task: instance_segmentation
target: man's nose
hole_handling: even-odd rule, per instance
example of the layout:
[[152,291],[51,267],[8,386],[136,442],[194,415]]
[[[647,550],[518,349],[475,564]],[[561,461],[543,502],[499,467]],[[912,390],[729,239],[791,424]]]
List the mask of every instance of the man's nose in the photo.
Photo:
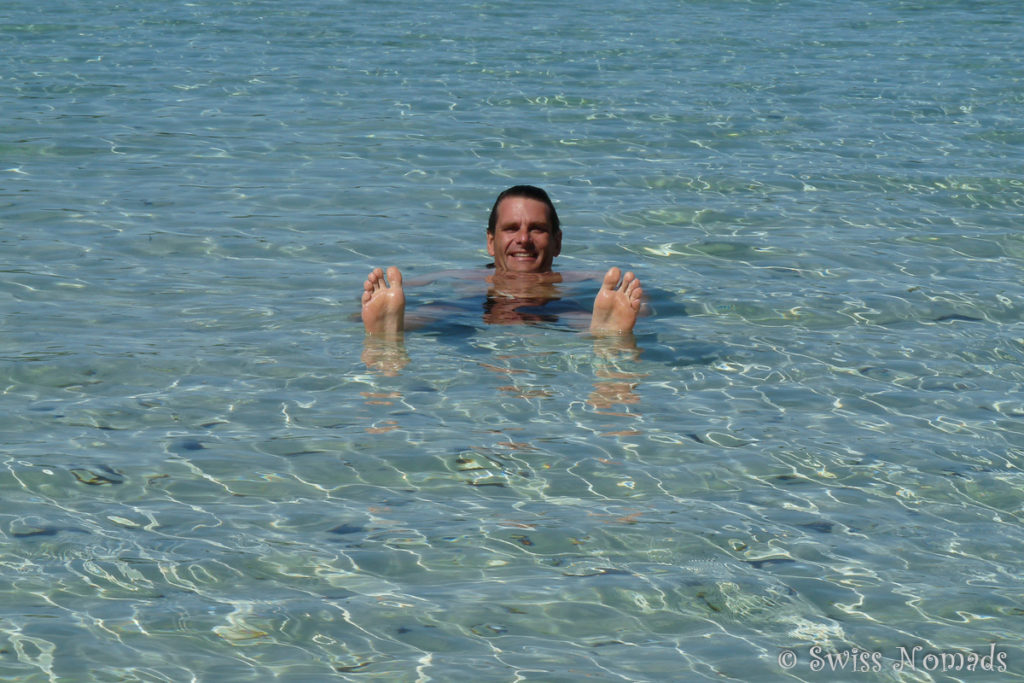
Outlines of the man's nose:
[[521,226],[519,230],[515,233],[515,242],[522,244],[528,243],[530,236],[530,232],[527,226]]

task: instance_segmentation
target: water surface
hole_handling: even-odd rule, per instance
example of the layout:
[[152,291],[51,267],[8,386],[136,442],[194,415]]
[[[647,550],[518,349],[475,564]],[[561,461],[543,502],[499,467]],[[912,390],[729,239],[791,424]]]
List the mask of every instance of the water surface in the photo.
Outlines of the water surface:
[[[0,427],[0,675],[17,680],[496,680],[822,680],[810,650],[881,652],[883,671],[834,676],[914,681],[1020,679],[1022,446],[1024,191],[1019,7],[1006,1],[694,2],[407,5],[321,0],[68,5],[16,0],[2,11],[0,182]],[[650,292],[655,313],[637,326],[638,354],[556,324],[487,326],[473,306],[406,340],[407,365],[395,374],[365,366],[356,299],[369,268],[396,263],[411,277],[485,263],[483,228],[495,194],[515,182],[544,185],[556,200],[565,230],[561,269],[633,268]],[[1007,652],[1009,671],[892,671],[901,647],[934,653]],[[408,291],[412,306],[451,302],[461,296],[443,281]],[[593,291],[584,282],[566,292],[585,307]],[[799,657],[789,672],[778,665],[785,648]]]

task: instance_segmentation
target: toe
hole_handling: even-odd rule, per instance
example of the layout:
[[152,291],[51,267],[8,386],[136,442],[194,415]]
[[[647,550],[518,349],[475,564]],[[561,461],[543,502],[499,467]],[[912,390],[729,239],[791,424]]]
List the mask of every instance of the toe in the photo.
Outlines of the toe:
[[378,290],[383,289],[386,285],[382,270],[379,268],[375,268],[371,275],[370,280],[374,290]]
[[388,281],[391,287],[402,287],[402,275],[399,269],[393,265],[387,268],[387,275]]
[[623,277],[621,287],[620,286],[621,291],[628,293],[630,287],[632,286],[637,282],[634,273],[631,271],[627,271]]
[[603,279],[602,288],[609,289],[615,289],[619,282],[622,273],[618,267],[613,267],[608,270]]

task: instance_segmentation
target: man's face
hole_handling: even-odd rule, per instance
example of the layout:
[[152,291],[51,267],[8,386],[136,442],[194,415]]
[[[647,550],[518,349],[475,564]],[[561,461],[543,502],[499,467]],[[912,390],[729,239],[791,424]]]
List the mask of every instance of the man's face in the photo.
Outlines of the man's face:
[[555,233],[548,219],[547,207],[543,202],[529,198],[512,196],[506,198],[499,204],[494,232],[487,235],[488,253],[493,256],[496,270],[502,272],[546,273],[551,271],[553,259],[560,253],[561,235]]

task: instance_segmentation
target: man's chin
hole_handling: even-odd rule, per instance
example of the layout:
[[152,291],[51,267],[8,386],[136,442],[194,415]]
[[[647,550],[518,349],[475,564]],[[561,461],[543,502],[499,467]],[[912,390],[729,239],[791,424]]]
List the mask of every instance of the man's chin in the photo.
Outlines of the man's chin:
[[502,264],[496,264],[496,269],[500,272],[527,274],[531,273],[536,274],[550,272],[550,267],[545,267],[544,264],[535,260],[523,260],[519,261],[507,261]]
[[496,268],[496,274],[516,276],[542,275],[551,271],[548,269],[543,269],[540,265],[527,268]]

